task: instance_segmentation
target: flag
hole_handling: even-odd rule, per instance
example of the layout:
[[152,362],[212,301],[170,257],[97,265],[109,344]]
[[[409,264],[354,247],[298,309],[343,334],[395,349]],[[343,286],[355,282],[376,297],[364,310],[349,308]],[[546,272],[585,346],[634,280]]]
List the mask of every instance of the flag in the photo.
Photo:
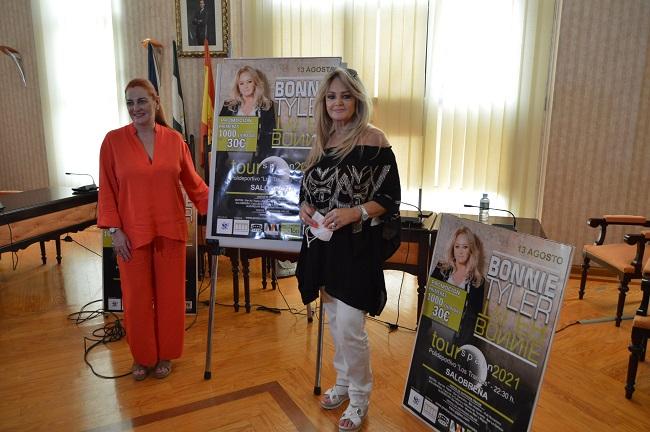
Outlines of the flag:
[[157,56],[155,52],[153,44],[150,41],[147,45],[148,53],[148,78],[160,96],[159,86],[160,78]]
[[173,63],[172,86],[172,127],[179,132],[187,142],[185,123],[184,105],[178,63],[176,41],[173,41]]
[[212,128],[214,112],[213,111],[215,96],[215,90],[207,37],[204,41],[204,86],[202,106],[200,132],[201,164],[202,168],[204,166],[205,152],[205,137],[207,137],[207,143],[211,145],[212,135]]
[[18,70],[18,72],[25,87],[26,87],[26,79],[24,71],[23,62],[21,54],[16,50],[8,46],[0,45],[0,51],[11,57],[15,64]]

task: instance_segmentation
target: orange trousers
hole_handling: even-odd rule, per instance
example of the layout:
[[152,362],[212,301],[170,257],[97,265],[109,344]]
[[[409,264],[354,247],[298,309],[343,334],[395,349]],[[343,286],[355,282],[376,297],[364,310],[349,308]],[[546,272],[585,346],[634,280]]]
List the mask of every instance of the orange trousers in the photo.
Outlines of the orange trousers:
[[132,257],[128,262],[118,258],[122,292],[127,340],[135,362],[145,366],[155,366],[159,360],[169,360],[181,357],[184,337],[185,303],[185,285],[186,247],[185,242],[157,236],[151,243],[131,251]]

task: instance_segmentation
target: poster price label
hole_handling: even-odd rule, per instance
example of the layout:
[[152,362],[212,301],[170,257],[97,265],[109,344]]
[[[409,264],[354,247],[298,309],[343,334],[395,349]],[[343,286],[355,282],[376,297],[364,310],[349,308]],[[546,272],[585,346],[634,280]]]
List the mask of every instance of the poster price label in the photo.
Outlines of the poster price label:
[[219,116],[218,122],[217,150],[224,152],[255,152],[257,148],[258,128],[259,119],[255,116]]
[[424,307],[423,314],[435,321],[455,331],[459,330],[461,320],[467,294],[466,291],[455,286],[437,279],[430,277],[428,282]]

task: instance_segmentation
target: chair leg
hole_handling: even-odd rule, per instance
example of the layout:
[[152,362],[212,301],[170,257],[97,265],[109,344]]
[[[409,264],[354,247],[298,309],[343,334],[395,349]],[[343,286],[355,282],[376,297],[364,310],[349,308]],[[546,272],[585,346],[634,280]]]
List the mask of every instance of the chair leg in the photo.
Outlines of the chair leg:
[[619,295],[617,307],[616,318],[616,326],[619,327],[622,320],[622,316],[626,297],[626,294],[629,289],[628,285],[631,278],[627,275],[623,275],[620,282],[619,291]]
[[630,399],[635,389],[635,381],[637,372],[637,368],[642,349],[643,330],[639,328],[632,328],[631,344],[628,348],[630,353],[628,368],[627,381],[625,388],[625,395],[627,399]]
[[587,273],[590,266],[589,264],[590,260],[589,258],[585,257],[583,262],[581,279],[579,291],[579,299],[583,299],[586,283]]
[[45,246],[45,243],[42,241],[39,242],[41,253],[41,257],[43,265],[45,265],[47,261]]
[[642,280],[641,284],[642,296],[642,300],[639,308],[636,313],[638,315],[644,315],[644,316],[648,314],[648,308],[650,300],[650,278],[644,277]]

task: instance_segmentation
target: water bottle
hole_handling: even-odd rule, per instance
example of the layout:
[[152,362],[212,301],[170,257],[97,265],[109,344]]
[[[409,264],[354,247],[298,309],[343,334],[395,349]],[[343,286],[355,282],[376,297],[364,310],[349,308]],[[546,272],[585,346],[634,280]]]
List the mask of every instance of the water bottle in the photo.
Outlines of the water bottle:
[[487,193],[483,193],[483,195],[481,199],[480,198],[479,213],[479,222],[487,224],[488,223],[489,213],[488,208],[489,210],[490,204],[489,199]]

